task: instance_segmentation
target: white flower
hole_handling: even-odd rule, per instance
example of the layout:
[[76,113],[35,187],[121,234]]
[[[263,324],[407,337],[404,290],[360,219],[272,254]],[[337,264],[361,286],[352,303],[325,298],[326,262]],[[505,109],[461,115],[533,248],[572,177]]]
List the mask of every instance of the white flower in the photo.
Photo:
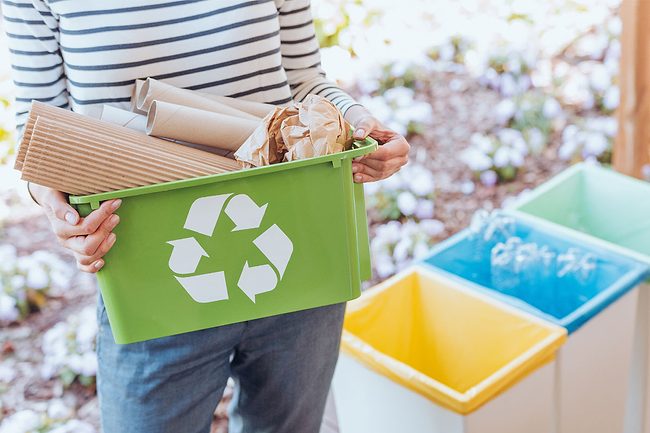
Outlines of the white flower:
[[0,433],[32,433],[40,427],[41,423],[39,415],[35,412],[31,410],[22,410],[15,413],[4,420],[0,426]]
[[589,133],[583,147],[583,157],[586,158],[592,156],[596,157],[600,155],[606,151],[609,147],[609,140],[601,133],[593,132]]
[[11,383],[9,382],[13,381],[16,376],[16,371],[15,367],[11,367],[5,364],[0,364],[0,382],[7,383]]
[[510,165],[510,155],[509,157],[510,150],[507,146],[502,146],[496,151],[493,157],[493,161],[495,166],[499,168],[506,167]]
[[561,159],[566,161],[571,159],[575,153],[578,147],[577,141],[573,139],[568,140],[564,141],[561,145],[558,150],[558,157]]
[[417,200],[411,192],[405,191],[399,194],[397,198],[397,205],[401,213],[406,216],[410,216],[414,214],[417,208]]
[[475,186],[474,182],[470,181],[465,181],[461,183],[460,189],[463,194],[468,195],[472,194],[475,190]]
[[604,65],[600,64],[594,64],[589,78],[591,86],[597,91],[601,93],[605,92],[611,85],[612,79],[607,69]]
[[33,289],[40,290],[44,289],[48,287],[50,283],[50,279],[47,271],[40,265],[36,265],[29,268],[27,276],[26,281],[27,286]]
[[485,135],[477,133],[473,133],[470,139],[471,146],[486,154],[488,154],[494,151],[494,144],[491,138]]
[[615,110],[619,106],[620,98],[620,90],[618,86],[613,86],[608,88],[603,97],[603,107],[607,110]]
[[415,217],[419,219],[428,219],[433,218],[435,210],[435,206],[433,201],[425,199],[422,199],[418,201],[416,209],[414,213]]
[[444,232],[445,228],[444,223],[438,220],[433,219],[424,220],[420,221],[419,226],[427,235],[431,237],[435,237],[440,235]]
[[495,186],[498,180],[498,175],[492,170],[485,170],[487,171],[483,171],[480,175],[480,179],[483,185],[488,186]]
[[528,144],[532,151],[536,153],[540,152],[543,148],[546,140],[544,134],[537,128],[532,128],[528,130]]
[[73,419],[67,421],[64,425],[57,427],[47,433],[96,433],[95,429],[92,425],[82,421]]
[[561,106],[558,101],[554,98],[548,98],[544,101],[543,110],[543,114],[545,118],[550,119],[554,119],[562,114],[562,110]]
[[495,108],[495,117],[497,122],[502,125],[506,125],[514,116],[516,111],[516,106],[515,102],[511,99],[505,99],[499,102]]
[[469,168],[473,171],[483,171],[488,169],[492,167],[493,163],[490,157],[474,147],[470,147],[461,152],[460,157],[461,161],[468,165]]
[[423,167],[409,164],[403,170],[403,176],[408,187],[413,193],[420,197],[428,196],[434,193],[435,188],[435,184],[432,173]]
[[47,411],[48,417],[52,419],[59,420],[70,418],[73,414],[72,409],[66,406],[64,402],[60,399],[54,399],[49,401],[49,405]]
[[2,293],[0,293],[0,323],[10,323],[19,319],[19,312],[17,306],[16,300],[12,297]]

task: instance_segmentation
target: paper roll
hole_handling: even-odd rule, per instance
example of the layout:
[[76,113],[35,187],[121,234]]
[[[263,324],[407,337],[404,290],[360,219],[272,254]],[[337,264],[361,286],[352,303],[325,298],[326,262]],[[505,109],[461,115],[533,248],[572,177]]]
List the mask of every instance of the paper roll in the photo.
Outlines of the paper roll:
[[247,139],[261,122],[261,120],[250,120],[169,103],[161,101],[153,101],[149,110],[146,132],[150,135],[180,140],[185,142],[209,146],[230,151],[236,151]]
[[101,112],[100,120],[131,129],[142,132],[146,132],[146,124],[147,120],[146,116],[117,108],[109,105],[103,105],[102,114]]
[[130,111],[137,114],[146,115],[146,111],[141,110],[137,108],[137,98],[141,91],[141,89],[145,82],[145,80],[137,79],[136,78],[132,92],[130,104]]
[[275,105],[258,102],[246,100],[239,98],[234,98],[220,95],[216,95],[202,92],[197,92],[202,96],[231,107],[255,116],[259,118],[263,118],[271,112],[275,107]]
[[185,106],[210,112],[218,113],[251,120],[260,120],[257,116],[248,113],[229,106],[225,104],[206,97],[194,91],[178,88],[168,84],[149,78],[142,86],[138,94],[137,101],[137,109],[144,111],[149,111],[154,100]]

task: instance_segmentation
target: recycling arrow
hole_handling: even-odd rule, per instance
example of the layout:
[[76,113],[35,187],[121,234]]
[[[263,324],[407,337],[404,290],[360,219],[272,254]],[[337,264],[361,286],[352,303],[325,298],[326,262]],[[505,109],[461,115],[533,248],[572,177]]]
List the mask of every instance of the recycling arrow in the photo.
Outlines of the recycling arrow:
[[229,201],[226,207],[225,212],[235,224],[233,231],[238,231],[242,230],[259,228],[268,204],[258,207],[254,201],[247,195],[243,194],[238,194]]
[[225,279],[225,275],[223,271],[211,273],[187,277],[175,277],[179,283],[183,286],[190,295],[196,302],[203,303],[213,302],[228,299],[228,293]]
[[203,256],[209,257],[206,251],[205,251],[194,237],[187,238],[166,242],[174,247],[168,263],[171,270],[176,273],[181,274],[187,274],[195,272],[201,258]]
[[[251,230],[259,229],[265,215],[269,203],[259,206],[247,195],[229,193],[198,198],[191,205],[183,227],[194,232],[208,236],[213,236],[220,215],[223,210],[235,225],[232,231]],[[252,266],[246,261],[239,275],[237,286],[254,304],[259,294],[273,291],[283,277],[293,252],[293,243],[277,224],[273,224],[253,240],[253,244],[258,248],[270,263]],[[205,274],[185,276],[174,276],[179,283],[195,302],[206,303],[227,300],[229,296],[225,271],[219,271]],[[187,275],[195,272],[203,256],[210,257],[193,236],[166,242],[173,246],[168,266],[176,274]]]
[[271,291],[276,287],[278,280],[275,272],[271,266],[267,264],[263,265],[250,267],[247,260],[245,263],[238,282],[238,286],[254,304],[256,300],[256,295]]
[[279,227],[275,223],[253,241],[253,242],[258,248],[276,268],[281,279],[283,276],[293,251],[293,245],[291,241]]
[[218,195],[203,197],[198,199],[193,202],[188,213],[184,227],[185,228],[208,236],[212,236],[223,206],[226,200],[231,194]]

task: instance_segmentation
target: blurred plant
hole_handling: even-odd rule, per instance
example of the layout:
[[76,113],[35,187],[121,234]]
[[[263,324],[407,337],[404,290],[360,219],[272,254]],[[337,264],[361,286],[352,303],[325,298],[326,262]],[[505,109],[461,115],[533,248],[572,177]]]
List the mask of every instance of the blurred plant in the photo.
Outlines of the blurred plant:
[[10,156],[14,153],[14,118],[9,99],[0,96],[0,164],[5,164]]
[[427,54],[431,59],[438,62],[451,63],[462,65],[465,64],[465,59],[468,51],[473,47],[473,43],[468,39],[459,34],[450,35],[446,41],[430,49]]
[[613,141],[617,131],[617,123],[616,119],[609,117],[597,117],[595,118],[588,118],[578,123],[567,126],[562,133],[562,142],[558,150],[558,155],[562,160],[576,162],[582,160],[596,160],[602,163],[611,163]]
[[359,102],[366,106],[375,116],[390,128],[404,135],[422,133],[426,125],[431,121],[432,115],[432,110],[431,105],[427,102],[415,100],[415,92],[411,89],[404,87],[396,87],[387,90],[379,96],[371,97],[367,96],[359,98]]
[[537,61],[536,54],[532,51],[528,51],[520,52],[508,50],[509,51],[499,51],[489,54],[487,60],[487,66],[481,76],[479,76],[479,82],[497,91],[505,96],[512,96],[521,94],[529,90],[532,86],[532,81],[531,77]]
[[43,335],[42,348],[44,355],[43,363],[41,372],[43,377],[48,379],[58,376],[65,386],[69,386],[77,378],[82,385],[88,386],[94,383],[97,370],[97,359],[95,351],[95,340],[97,333],[97,326],[95,310],[93,306],[85,308],[78,313],[68,316],[66,320],[58,323]]
[[618,87],[618,80],[621,50],[620,42],[621,22],[618,16],[612,15],[608,19],[594,27],[594,29],[578,38],[567,48],[554,68],[554,80],[560,96],[565,104],[574,106],[581,110],[597,109],[606,114],[611,114],[619,106],[620,91]]
[[435,211],[435,185],[433,174],[423,166],[415,163],[409,163],[394,175],[382,181],[365,184],[368,211],[372,222],[384,222],[390,220],[397,220],[404,217],[415,218],[419,220],[433,219]]
[[74,270],[54,254],[46,251],[38,251],[26,256],[18,256],[16,248],[11,245],[0,245],[0,324],[8,324],[24,317],[31,311],[40,309],[46,304],[48,295],[57,294],[62,290],[69,288]]
[[561,127],[565,119],[565,115],[558,101],[539,92],[527,92],[518,96],[502,100],[495,108],[495,117],[500,126],[514,129],[521,132],[532,153],[539,153],[545,146],[552,131]]
[[510,181],[514,179],[529,152],[527,143],[522,133],[516,129],[506,128],[494,134],[487,135],[476,133],[472,135],[470,146],[459,155],[461,159],[475,174],[478,179],[486,186],[493,186],[502,181]]
[[440,238],[446,229],[440,220],[428,219],[419,221],[408,220],[404,222],[392,221],[376,227],[371,243],[372,262],[377,276],[383,279],[397,272],[407,266],[411,261],[423,258],[435,242],[435,238]]
[[28,409],[19,411],[4,419],[0,425],[0,433],[95,433],[96,431],[93,426],[85,422],[72,418],[72,410],[66,406],[62,401],[57,399],[50,401],[46,412],[41,413]]

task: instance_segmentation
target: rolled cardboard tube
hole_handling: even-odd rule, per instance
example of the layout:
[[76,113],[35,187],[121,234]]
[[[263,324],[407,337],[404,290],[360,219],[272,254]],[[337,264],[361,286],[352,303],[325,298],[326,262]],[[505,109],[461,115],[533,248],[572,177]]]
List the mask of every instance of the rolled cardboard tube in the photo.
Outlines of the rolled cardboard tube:
[[153,101],[148,113],[146,132],[150,135],[180,140],[185,142],[209,146],[231,151],[237,150],[261,123],[261,120],[250,120],[169,103],[162,101]]
[[189,107],[206,111],[252,120],[258,120],[258,117],[230,106],[221,102],[211,99],[191,90],[183,89],[150,78],[145,81],[140,90],[137,97],[137,108],[142,111],[148,111],[155,100]]
[[120,109],[109,105],[104,105],[100,116],[100,120],[142,132],[146,132],[146,115],[143,115]]
[[199,92],[201,96],[205,97],[228,106],[255,116],[259,118],[263,118],[271,112],[275,107],[275,105],[252,101],[239,98],[234,98],[226,96],[209,94],[210,93]]
[[138,109],[137,104],[137,99],[141,91],[141,89],[145,82],[145,80],[140,79],[136,79],[134,85],[132,92],[130,104],[130,111],[134,113],[142,115],[146,115],[146,111]]

